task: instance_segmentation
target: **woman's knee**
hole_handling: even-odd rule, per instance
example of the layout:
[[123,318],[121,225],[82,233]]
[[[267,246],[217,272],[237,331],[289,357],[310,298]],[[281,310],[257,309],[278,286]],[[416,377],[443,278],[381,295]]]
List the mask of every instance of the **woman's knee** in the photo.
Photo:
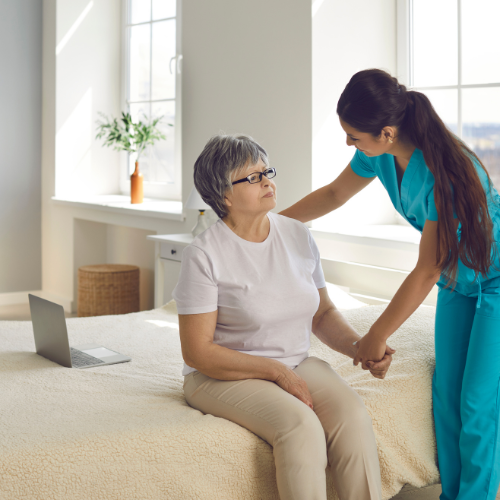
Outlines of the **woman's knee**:
[[304,409],[297,409],[289,413],[281,429],[277,430],[275,440],[273,444],[274,447],[282,445],[287,447],[294,448],[301,453],[305,453],[309,450],[317,457],[323,457],[326,462],[326,445],[325,432],[319,420],[314,411],[304,405]]
[[357,426],[361,425],[372,426],[372,420],[370,415],[362,398],[352,389],[342,397],[340,406],[335,413],[336,419],[344,426]]

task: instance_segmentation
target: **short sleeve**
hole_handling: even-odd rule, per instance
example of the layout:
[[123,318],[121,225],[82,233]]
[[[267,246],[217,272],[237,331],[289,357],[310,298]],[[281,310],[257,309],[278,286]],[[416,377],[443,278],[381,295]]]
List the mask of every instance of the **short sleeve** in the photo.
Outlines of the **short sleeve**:
[[178,282],[173,292],[173,297],[176,301],[177,309],[179,314],[201,314],[216,311],[218,307],[218,288],[213,277],[213,268],[211,260],[203,250],[193,245],[189,245],[183,251],[182,256],[181,269]]
[[313,280],[315,284],[318,289],[326,287],[326,283],[324,275],[321,264],[320,253],[316,243],[309,230],[306,228],[308,234],[309,244],[312,253],[316,263],[312,274]]
[[[427,203],[427,220],[434,221],[438,221],[438,214],[437,209],[435,204],[434,193],[434,187],[430,192],[428,196]],[[458,218],[455,211],[455,207],[453,207],[453,214],[454,218]]]
[[373,167],[368,159],[365,154],[358,150],[357,150],[350,162],[351,168],[357,175],[368,178],[375,177],[376,173]]

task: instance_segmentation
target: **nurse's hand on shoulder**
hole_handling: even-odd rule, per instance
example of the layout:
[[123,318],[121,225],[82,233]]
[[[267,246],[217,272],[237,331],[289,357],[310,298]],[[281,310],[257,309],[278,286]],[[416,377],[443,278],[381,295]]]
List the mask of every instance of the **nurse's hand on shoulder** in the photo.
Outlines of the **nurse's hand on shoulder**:
[[375,378],[384,379],[392,361],[392,356],[396,351],[388,346],[387,346],[385,341],[381,341],[372,337],[367,334],[356,343],[358,350],[353,362],[356,367],[361,361],[363,370],[369,370]]

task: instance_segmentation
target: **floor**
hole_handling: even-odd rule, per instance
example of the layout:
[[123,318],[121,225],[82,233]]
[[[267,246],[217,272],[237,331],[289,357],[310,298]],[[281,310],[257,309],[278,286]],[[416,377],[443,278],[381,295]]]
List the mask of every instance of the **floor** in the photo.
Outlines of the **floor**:
[[[0,321],[31,321],[31,316],[30,311],[29,304],[17,304],[13,305],[8,305],[0,306]],[[65,315],[67,318],[72,317],[77,317],[77,313],[69,313],[65,312]]]
[[[417,488],[410,485],[406,484],[400,492],[395,496],[390,499],[393,500],[439,500],[440,496],[442,492],[441,484],[437,484],[430,486],[421,488]],[[500,500],[500,488],[497,494],[496,500]]]
[[439,484],[434,485],[422,488],[417,488],[410,485],[406,484],[400,492],[395,496],[390,499],[393,500],[439,500],[440,495],[442,492],[441,485]]

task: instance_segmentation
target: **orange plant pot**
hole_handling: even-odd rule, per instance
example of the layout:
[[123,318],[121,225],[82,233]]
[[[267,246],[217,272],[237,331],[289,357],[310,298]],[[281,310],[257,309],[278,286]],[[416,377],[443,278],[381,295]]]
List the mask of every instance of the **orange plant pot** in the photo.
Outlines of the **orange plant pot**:
[[131,177],[131,203],[134,204],[143,203],[143,176],[141,172],[139,172],[139,163],[137,160],[135,163],[135,170]]

